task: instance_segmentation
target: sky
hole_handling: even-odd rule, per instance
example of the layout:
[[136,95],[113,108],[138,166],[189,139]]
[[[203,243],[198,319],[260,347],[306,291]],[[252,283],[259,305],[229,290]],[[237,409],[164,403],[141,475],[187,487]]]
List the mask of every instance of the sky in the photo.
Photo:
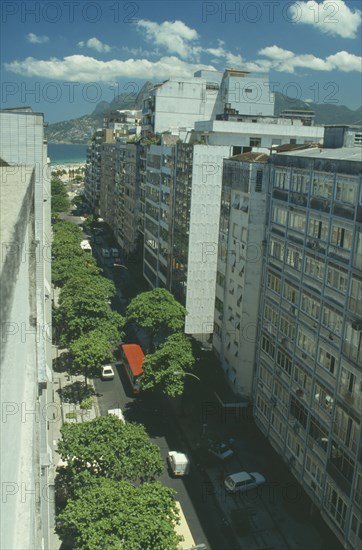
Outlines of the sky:
[[133,98],[145,81],[162,82],[170,78],[188,77],[201,68],[221,70],[231,68],[269,75],[270,89],[301,100],[357,108],[362,104],[361,75],[361,44],[362,3],[358,0],[281,1],[276,0],[230,1],[102,1],[57,1],[39,2],[2,0],[1,8],[1,107],[31,106],[36,112],[44,112],[46,122],[51,123],[91,114],[99,101],[109,101],[122,92]]

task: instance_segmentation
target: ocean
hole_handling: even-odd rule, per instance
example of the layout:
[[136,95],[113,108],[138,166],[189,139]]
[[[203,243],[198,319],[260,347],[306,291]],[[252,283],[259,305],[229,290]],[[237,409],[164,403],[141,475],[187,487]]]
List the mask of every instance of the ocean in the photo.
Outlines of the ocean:
[[86,163],[86,157],[87,145],[81,144],[68,144],[48,143],[48,156],[50,159],[52,165],[70,164],[74,163],[75,164]]

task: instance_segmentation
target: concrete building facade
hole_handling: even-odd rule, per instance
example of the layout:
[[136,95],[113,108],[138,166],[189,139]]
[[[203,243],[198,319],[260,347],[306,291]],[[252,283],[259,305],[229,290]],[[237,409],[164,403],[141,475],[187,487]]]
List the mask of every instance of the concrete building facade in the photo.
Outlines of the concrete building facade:
[[362,378],[361,374],[362,356],[362,206],[361,149],[355,148],[313,149],[272,155],[270,185],[268,199],[268,219],[257,345],[257,371],[254,390],[254,407],[255,421],[285,462],[346,549],[361,547],[362,537]]
[[1,377],[2,424],[1,433],[1,481],[2,491],[1,514],[1,548],[35,549],[48,547],[50,528],[54,519],[54,471],[52,467],[52,445],[48,414],[52,400],[52,376],[51,283],[50,172],[48,168],[47,147],[44,137],[44,122],[42,114],[33,112],[29,107],[0,111],[1,207],[1,318],[2,322]]
[[224,160],[222,184],[216,288],[213,348],[219,358],[221,366],[233,391],[245,400],[252,400],[252,393],[255,370],[255,358],[258,311],[261,278],[267,207],[267,192],[269,177],[268,155],[256,153],[245,153]]

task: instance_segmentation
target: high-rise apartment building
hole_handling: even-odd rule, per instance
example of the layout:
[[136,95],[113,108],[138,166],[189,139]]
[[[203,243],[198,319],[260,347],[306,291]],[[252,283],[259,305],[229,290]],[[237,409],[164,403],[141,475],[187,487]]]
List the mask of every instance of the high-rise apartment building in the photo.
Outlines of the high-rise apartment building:
[[[270,182],[268,198],[268,217],[261,296],[254,396],[254,411],[256,423],[285,461],[335,534],[348,550],[362,545],[362,374],[362,207],[361,148],[355,142],[353,147],[326,149],[317,148],[271,155],[270,164]],[[336,138],[327,127],[324,142],[329,143]]]
[[51,309],[51,253],[50,172],[48,168],[47,145],[44,139],[44,122],[42,114],[32,112],[31,108],[19,108],[0,111],[0,160],[1,222],[1,264],[0,268],[1,294],[1,394],[2,414],[1,437],[1,481],[2,491],[1,514],[1,548],[37,549],[49,547],[49,531],[54,503],[54,472],[51,467],[52,459],[52,428],[50,414],[52,398]]
[[216,286],[213,347],[220,361],[220,364],[233,391],[247,401],[252,399],[252,392],[255,369],[256,332],[261,280],[267,206],[267,193],[269,178],[269,156],[262,153],[249,152],[224,160],[222,182]]

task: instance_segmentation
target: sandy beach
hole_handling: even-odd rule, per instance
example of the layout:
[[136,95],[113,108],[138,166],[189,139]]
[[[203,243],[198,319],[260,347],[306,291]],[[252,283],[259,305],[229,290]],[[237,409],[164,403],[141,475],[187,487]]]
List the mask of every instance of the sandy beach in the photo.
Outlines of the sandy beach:
[[71,171],[81,168],[85,168],[85,163],[65,163],[61,164],[51,164],[51,170],[54,171],[65,170],[68,174],[70,170]]

